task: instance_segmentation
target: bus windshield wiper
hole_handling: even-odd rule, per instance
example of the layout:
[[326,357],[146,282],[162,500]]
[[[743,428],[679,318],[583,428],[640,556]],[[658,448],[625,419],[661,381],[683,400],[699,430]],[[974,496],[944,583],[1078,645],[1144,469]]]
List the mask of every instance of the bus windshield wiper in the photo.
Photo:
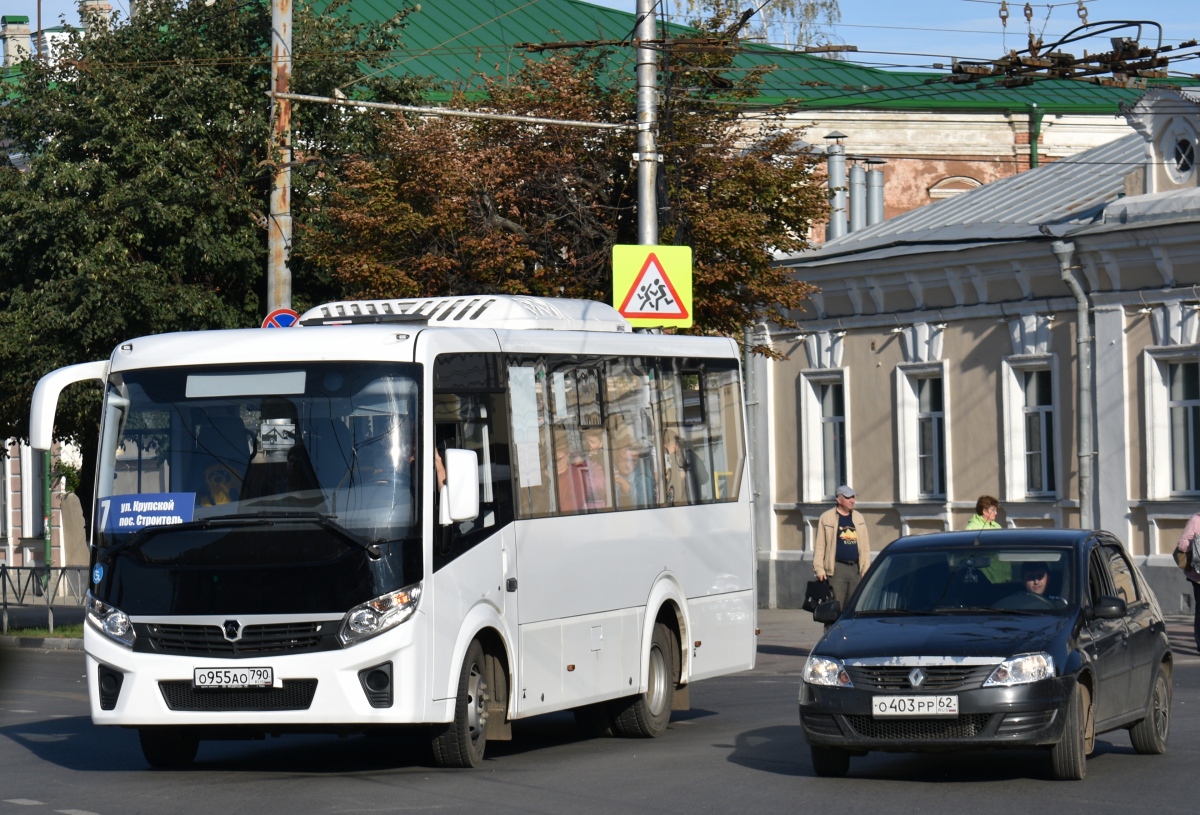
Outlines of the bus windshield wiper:
[[324,529],[333,533],[365,551],[372,560],[378,559],[383,555],[377,543],[387,543],[391,541],[369,541],[337,523],[337,516],[308,510],[263,510],[253,513],[239,513],[204,519],[201,524],[210,521],[215,525],[231,522],[236,526],[246,522],[272,524],[276,522],[298,521],[315,523]]
[[337,523],[336,516],[312,511],[288,511],[264,510],[259,512],[218,515],[180,524],[150,527],[138,531],[125,540],[105,550],[110,557],[127,548],[142,545],[158,534],[167,531],[183,531],[242,526],[272,526],[279,522],[297,521],[315,523],[365,551],[371,559],[378,559],[383,555],[376,542],[368,541]]

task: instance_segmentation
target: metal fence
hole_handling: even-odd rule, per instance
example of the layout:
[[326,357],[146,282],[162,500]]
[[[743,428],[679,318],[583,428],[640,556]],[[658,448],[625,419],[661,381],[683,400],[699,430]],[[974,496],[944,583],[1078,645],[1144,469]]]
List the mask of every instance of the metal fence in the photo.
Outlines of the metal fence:
[[15,567],[0,563],[0,633],[7,634],[9,626],[9,605],[27,606],[44,604],[47,612],[47,625],[50,632],[54,631],[54,605],[83,607],[88,589],[87,566],[51,567]]

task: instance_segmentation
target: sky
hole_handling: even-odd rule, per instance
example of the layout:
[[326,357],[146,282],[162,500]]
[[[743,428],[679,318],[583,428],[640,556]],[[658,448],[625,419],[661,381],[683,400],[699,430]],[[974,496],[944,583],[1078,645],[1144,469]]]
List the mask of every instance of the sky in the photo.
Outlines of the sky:
[[[937,62],[948,63],[952,57],[971,59],[995,59],[1009,50],[1025,47],[1029,26],[1024,17],[1022,1],[1009,0],[1007,28],[1000,23],[1000,0],[840,0],[841,22],[832,31],[838,42],[858,47],[858,53],[845,55],[850,61],[882,67],[930,67]],[[1141,19],[1161,23],[1165,44],[1175,44],[1184,39],[1200,38],[1200,19],[1194,14],[1195,6],[1186,0],[1141,0],[1133,4],[1123,0],[1085,0],[1089,23],[1131,17],[1133,9]],[[1050,0],[1032,4],[1034,30],[1042,32],[1043,42],[1065,33],[1080,23],[1077,1]],[[44,26],[56,25],[63,14],[72,23],[79,22],[74,0],[42,0],[42,17]],[[27,15],[36,28],[37,0],[0,0],[0,14]],[[636,0],[594,0],[597,4],[634,12]],[[661,7],[669,13],[683,13],[685,0],[660,0]],[[1109,49],[1107,40],[1074,46],[1095,52]],[[1200,74],[1200,59],[1179,63],[1179,69]],[[127,14],[129,0],[108,0],[116,10]],[[1142,44],[1153,44],[1154,28],[1145,29]],[[744,0],[747,7],[763,0]]]

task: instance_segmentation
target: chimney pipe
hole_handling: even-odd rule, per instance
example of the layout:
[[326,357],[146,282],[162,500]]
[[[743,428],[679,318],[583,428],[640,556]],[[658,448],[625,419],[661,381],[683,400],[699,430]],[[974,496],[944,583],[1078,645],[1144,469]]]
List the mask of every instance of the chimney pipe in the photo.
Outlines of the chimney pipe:
[[855,164],[849,169],[850,205],[850,232],[861,231],[867,225],[866,200],[866,174],[864,168],[859,164]]
[[93,24],[101,23],[107,25],[111,19],[112,11],[112,5],[106,0],[81,0],[78,4],[81,23],[84,30],[90,29]]
[[31,45],[29,20],[28,16],[6,15],[0,18],[0,39],[3,43],[3,68],[8,69],[29,59]]
[[880,223],[884,220],[884,176],[881,165],[886,164],[886,160],[875,158],[869,158],[866,163],[872,167],[866,173],[866,218],[868,227]]
[[847,136],[836,131],[827,135],[824,139],[833,141],[827,149],[827,170],[829,187],[833,194],[833,205],[826,231],[826,241],[837,239],[846,234],[847,226],[846,163],[844,148],[840,142]]

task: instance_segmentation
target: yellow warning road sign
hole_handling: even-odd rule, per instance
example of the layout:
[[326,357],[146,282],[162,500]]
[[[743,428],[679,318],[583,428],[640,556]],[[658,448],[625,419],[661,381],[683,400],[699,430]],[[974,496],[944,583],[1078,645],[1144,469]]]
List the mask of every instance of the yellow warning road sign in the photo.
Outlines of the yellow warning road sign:
[[690,327],[693,323],[692,282],[692,251],[690,247],[673,246],[613,245],[613,302],[618,311],[636,327]]

